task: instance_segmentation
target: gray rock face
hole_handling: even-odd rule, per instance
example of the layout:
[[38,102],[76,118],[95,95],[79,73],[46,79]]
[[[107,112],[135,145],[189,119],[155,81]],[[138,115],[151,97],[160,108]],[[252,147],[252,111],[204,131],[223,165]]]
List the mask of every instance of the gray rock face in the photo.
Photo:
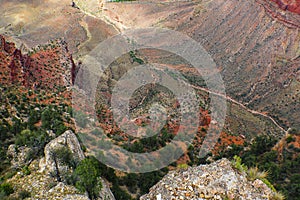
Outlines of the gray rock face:
[[[65,132],[65,133],[54,139],[46,145],[44,151],[45,157],[40,160],[39,167],[39,173],[46,172],[47,175],[47,173],[55,171],[55,164],[52,156],[51,155],[51,151],[54,149],[65,146],[69,148],[73,155],[73,157],[79,161],[85,158],[84,154],[80,146],[80,144],[76,136],[72,131],[69,130]],[[108,185],[105,181],[106,180],[101,179],[102,185],[103,187],[99,195],[98,199],[109,200],[115,200],[115,199]],[[69,188],[71,188],[71,186],[66,185],[63,183],[59,183],[57,186],[48,192],[51,197],[50,193],[63,193]],[[88,199],[87,194],[81,195],[73,195],[73,194],[67,196],[61,199],[77,199],[79,200],[84,199]],[[68,168],[68,167],[62,164],[63,163],[58,163],[58,165],[59,171],[63,172],[72,173]],[[62,195],[57,195],[60,196]]]
[[[74,158],[80,160],[84,159],[84,155],[79,143],[79,142],[76,136],[72,131],[69,130],[64,133],[58,137],[54,139],[46,145],[44,151],[45,157],[41,159],[39,167],[40,168],[40,172],[42,172],[46,170],[53,171],[55,170],[55,164],[53,159],[51,155],[51,151],[57,148],[65,146],[69,148],[70,149],[72,153]],[[64,167],[61,165],[59,165],[59,167]]]
[[105,200],[115,200],[115,198],[110,189],[108,184],[105,180],[101,179],[102,187],[102,191],[101,189],[100,194],[98,198],[98,199]]
[[175,199],[188,199],[192,200],[207,199],[223,199],[227,198],[231,199],[260,200],[264,199],[267,200],[272,193],[271,189],[266,186],[262,181],[258,180],[253,181],[248,181],[245,175],[238,172],[232,168],[229,160],[225,159],[220,160],[208,165],[202,165],[195,167],[191,167],[184,171],[173,171],[168,173],[161,181],[151,188],[149,193],[141,197],[140,200]]

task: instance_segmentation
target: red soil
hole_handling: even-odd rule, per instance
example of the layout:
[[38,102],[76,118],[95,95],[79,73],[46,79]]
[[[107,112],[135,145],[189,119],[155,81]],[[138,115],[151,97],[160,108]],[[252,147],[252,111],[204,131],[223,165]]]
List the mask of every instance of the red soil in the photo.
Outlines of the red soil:
[[22,54],[21,50],[17,49],[14,43],[6,41],[4,37],[0,35],[0,83],[4,85],[21,85],[30,88],[40,87],[41,88],[54,88],[58,86],[66,86],[73,83],[75,72],[75,65],[66,45],[63,41],[57,40],[46,45],[37,47],[29,54]]
[[300,14],[300,0],[270,0],[273,2],[277,3],[278,7],[284,10],[289,10],[287,11],[293,12],[299,14]]

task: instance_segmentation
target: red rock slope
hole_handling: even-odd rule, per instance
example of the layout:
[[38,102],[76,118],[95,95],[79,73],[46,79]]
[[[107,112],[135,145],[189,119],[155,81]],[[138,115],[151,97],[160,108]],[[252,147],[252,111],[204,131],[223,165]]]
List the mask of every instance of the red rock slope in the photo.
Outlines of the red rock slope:
[[39,46],[35,48],[27,54],[22,54],[21,50],[17,49],[14,43],[6,41],[4,37],[0,35],[0,83],[4,85],[21,85],[32,88],[38,87],[41,88],[48,88],[52,89],[57,87],[70,85],[72,82],[71,70],[75,71],[75,65],[69,52],[66,43],[60,40],[52,41],[47,44],[48,45]]
[[272,1],[278,4],[278,5],[281,9],[290,11],[295,13],[300,14],[300,0],[270,0]]

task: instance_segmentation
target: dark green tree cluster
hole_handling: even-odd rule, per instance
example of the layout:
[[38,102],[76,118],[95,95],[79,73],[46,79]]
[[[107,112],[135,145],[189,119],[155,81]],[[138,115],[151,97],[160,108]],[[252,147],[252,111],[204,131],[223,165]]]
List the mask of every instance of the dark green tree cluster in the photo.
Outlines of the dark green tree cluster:
[[99,165],[99,161],[96,158],[92,157],[88,157],[84,159],[83,159],[76,167],[72,176],[73,176],[72,180],[74,185],[82,192],[87,192],[90,199],[95,199],[100,196],[99,195],[100,192],[102,188],[102,185],[100,177],[101,175],[101,170]]
[[164,146],[173,139],[174,136],[175,135],[168,132],[167,128],[163,128],[161,132],[157,135],[151,136],[152,137],[143,138],[140,140],[135,141],[134,143],[127,143],[123,145],[124,148],[129,151],[137,153],[141,153],[154,151],[159,149]]
[[[0,170],[0,175],[5,175],[1,173],[10,167],[10,161],[6,154],[9,145],[14,143],[18,146],[28,146],[33,150],[32,159],[43,154],[43,147],[52,139],[47,132],[48,130],[52,130],[56,135],[59,135],[67,129],[64,123],[66,120],[65,113],[69,110],[67,105],[62,103],[58,105],[54,105],[41,103],[36,99],[41,99],[45,96],[44,92],[38,90],[34,91],[28,90],[28,93],[19,93],[18,88],[11,87],[13,88],[2,88],[1,98],[3,105],[0,110],[0,163],[1,161]],[[15,108],[15,112],[11,112],[11,108]],[[40,126],[40,122],[42,122],[42,126]]]
[[0,199],[4,199],[8,196],[14,192],[13,186],[11,184],[7,183],[3,183],[1,184],[0,185]]
[[232,149],[228,151],[223,153],[223,156],[228,158],[232,160],[234,155],[238,155],[241,156],[243,162],[248,168],[253,167],[258,167],[260,171],[267,171],[269,175],[268,174],[268,179],[274,186],[276,190],[281,191],[285,195],[287,199],[292,200],[299,200],[300,188],[300,153],[295,158],[295,154],[288,150],[284,150],[281,156],[277,151],[271,149],[273,148],[277,141],[276,139],[268,136],[258,136],[251,142],[253,143],[249,144],[250,148],[249,150],[244,151],[244,148],[235,148],[234,152]]
[[51,106],[50,106],[44,110],[41,114],[42,128],[45,130],[52,130],[57,136],[63,133],[67,129],[62,118],[62,113]]

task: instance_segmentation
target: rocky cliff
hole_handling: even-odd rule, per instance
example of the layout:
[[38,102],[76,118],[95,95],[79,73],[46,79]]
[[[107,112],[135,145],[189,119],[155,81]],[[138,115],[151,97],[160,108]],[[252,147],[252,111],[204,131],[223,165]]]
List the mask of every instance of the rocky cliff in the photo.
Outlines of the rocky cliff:
[[284,10],[289,10],[287,11],[293,12],[299,14],[300,14],[300,1],[298,0],[270,0],[274,2],[278,5],[278,7]]
[[49,88],[53,89],[60,86],[63,87],[72,85],[72,75],[75,70],[75,65],[71,55],[69,52],[66,42],[59,39],[50,41],[46,44],[38,46],[23,54],[21,50],[17,48],[13,42],[8,42],[4,36],[0,35],[0,83],[4,85],[22,85],[31,88]]
[[66,131],[65,133],[54,139],[45,146],[44,153],[45,157],[41,159],[39,167],[40,167],[40,171],[42,172],[46,170],[50,171],[54,171],[55,165],[54,167],[54,162],[53,157],[51,154],[53,150],[62,147],[66,147],[70,150],[73,155],[74,159],[81,161],[85,157],[82,150],[81,149],[79,142],[75,134],[71,131]]
[[141,197],[141,200],[181,199],[197,200],[202,199],[241,199],[246,200],[263,199],[267,200],[273,193],[271,189],[259,179],[252,181],[247,180],[246,176],[238,171],[232,168],[230,160],[224,159],[220,160],[208,165],[201,165],[197,167],[190,167],[186,170],[170,171],[161,181],[151,188],[149,193]]

